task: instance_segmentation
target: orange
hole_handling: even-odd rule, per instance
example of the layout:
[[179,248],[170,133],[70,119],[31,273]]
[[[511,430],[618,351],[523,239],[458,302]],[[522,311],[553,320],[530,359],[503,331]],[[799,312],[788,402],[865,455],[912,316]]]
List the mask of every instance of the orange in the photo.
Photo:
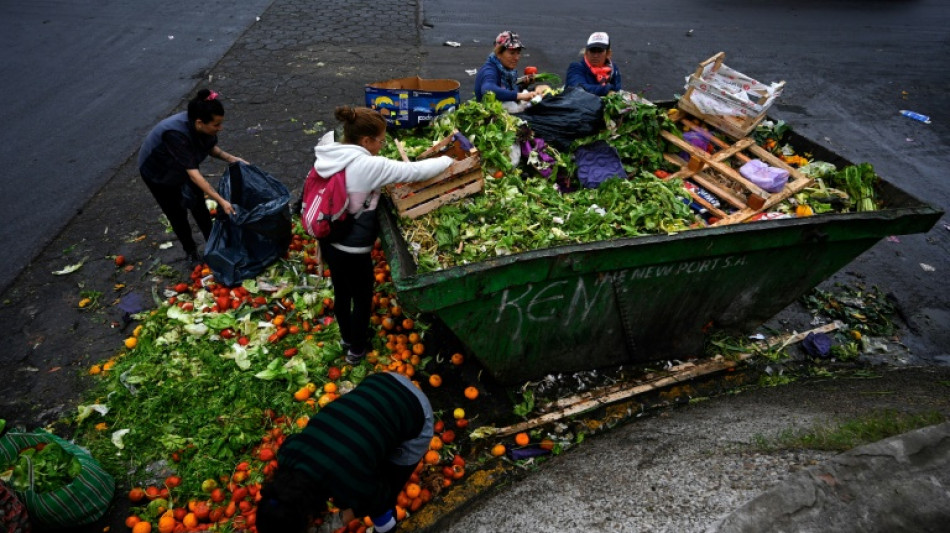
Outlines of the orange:
[[441,386],[442,384],[442,377],[437,374],[432,374],[429,378],[429,383],[432,387],[437,388]]
[[464,356],[460,353],[456,353],[451,356],[451,363],[457,366],[460,365],[464,362]]
[[142,501],[145,497],[145,492],[142,488],[137,487],[130,489],[128,497],[131,502],[136,503]]
[[198,523],[198,519],[194,512],[190,513],[187,513],[184,517],[182,521],[183,525],[187,528],[192,528],[197,527]]
[[520,446],[527,446],[530,442],[530,438],[528,434],[524,432],[520,432],[515,437],[515,442]]
[[338,392],[338,388],[337,384],[332,382],[329,382],[324,385],[323,389],[325,393],[336,393]]
[[497,457],[504,455],[506,451],[504,444],[498,443],[491,449],[491,455]]
[[421,337],[418,333],[414,332],[413,332],[408,335],[407,341],[411,344],[415,344],[421,341]]
[[443,445],[443,441],[437,436],[433,436],[430,441],[430,447],[429,445],[430,450],[435,450],[437,451],[442,449]]
[[466,398],[470,400],[474,400],[478,398],[479,392],[477,388],[473,386],[469,386],[464,390],[464,394]]
[[141,519],[137,516],[133,515],[128,517],[127,518],[125,522],[126,527],[131,528],[129,529],[134,528],[134,526],[140,522],[141,522]]
[[406,494],[411,501],[419,497],[421,492],[421,487],[416,483],[410,483],[406,485],[405,490]]
[[296,401],[304,401],[311,397],[311,391],[307,387],[303,387],[296,391],[293,396]]
[[416,354],[417,355],[423,355],[425,351],[425,346],[421,343],[417,343],[412,345],[412,353]]
[[141,521],[136,523],[132,529],[132,533],[151,533],[152,529],[151,523],[147,521]]
[[89,370],[89,374],[92,375],[97,375],[101,373],[102,371],[101,367],[98,365],[93,365]]
[[[407,513],[405,508],[401,506],[398,505],[395,507],[396,511],[396,521],[400,521],[406,518]],[[136,533],[138,532],[133,532]]]
[[135,348],[138,342],[137,338],[133,337],[129,337],[125,339],[124,344],[126,348],[130,350]]
[[176,523],[174,516],[165,515],[160,518],[158,522],[158,529],[159,533],[173,533]]
[[413,329],[414,325],[414,321],[413,320],[409,318],[405,318],[402,322],[402,326],[404,330],[409,330]]
[[430,450],[425,453],[424,460],[425,464],[436,464],[440,461],[440,457],[439,453],[435,450]]
[[553,440],[549,438],[545,438],[541,440],[540,446],[541,448],[547,450],[553,450],[555,444]]

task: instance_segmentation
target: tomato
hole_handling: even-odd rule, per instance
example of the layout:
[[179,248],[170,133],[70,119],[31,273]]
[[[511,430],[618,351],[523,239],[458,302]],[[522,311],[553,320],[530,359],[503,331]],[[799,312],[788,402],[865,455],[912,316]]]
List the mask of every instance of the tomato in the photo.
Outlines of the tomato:
[[450,429],[445,431],[441,433],[441,438],[444,443],[449,444],[453,442],[456,436],[454,431]]
[[538,71],[537,67],[533,66],[526,66],[524,69],[524,74],[527,75],[535,75],[539,72]]
[[118,255],[116,256],[115,257],[115,264],[118,268],[119,267],[123,266],[125,263],[125,257],[122,255]]
[[182,293],[187,291],[188,289],[188,285],[189,284],[182,282],[175,285],[174,290],[179,293]]
[[493,174],[493,178],[498,179],[500,179],[504,177],[504,173],[502,170],[498,170]]
[[338,367],[332,366],[328,370],[328,380],[335,381],[341,378],[341,371]]

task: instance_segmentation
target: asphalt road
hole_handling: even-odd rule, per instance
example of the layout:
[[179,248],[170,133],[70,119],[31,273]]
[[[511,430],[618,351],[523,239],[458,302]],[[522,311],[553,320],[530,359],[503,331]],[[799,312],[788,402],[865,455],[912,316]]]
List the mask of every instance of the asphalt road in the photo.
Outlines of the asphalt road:
[[0,147],[0,226],[0,247],[5,257],[0,263],[0,290],[8,286],[25,266],[46,246],[100,188],[113,176],[118,166],[134,153],[150,127],[174,108],[194,85],[273,1],[269,0],[187,2],[180,0],[110,0],[98,2],[75,2],[48,0],[25,2],[2,0],[0,4],[0,114],[5,132]]
[[[950,149],[950,73],[945,64],[950,48],[950,4],[936,0],[899,1],[807,0],[794,2],[655,0],[633,2],[603,0],[590,10],[573,2],[521,1],[516,8],[500,1],[481,2],[476,13],[471,3],[460,0],[424,0],[423,44],[426,54],[422,77],[460,79],[462,98],[471,97],[474,78],[465,72],[484,63],[496,33],[508,29],[519,33],[526,48],[519,66],[533,65],[564,78],[568,64],[577,59],[589,33],[602,30],[611,34],[613,58],[623,74],[624,88],[656,101],[669,100],[684,92],[685,78],[704,60],[723,50],[726,65],[766,83],[785,80],[787,86],[769,114],[855,163],[870,162],[879,174],[906,191],[946,211],[950,208],[950,182],[947,177]],[[893,294],[912,331],[902,339],[924,361],[950,365],[950,289],[945,281],[950,260],[950,226],[946,215],[929,233],[886,239],[844,268],[828,283],[862,281]],[[904,108],[931,116],[932,124],[921,124],[898,114]],[[446,40],[460,43],[459,47],[445,46]]]

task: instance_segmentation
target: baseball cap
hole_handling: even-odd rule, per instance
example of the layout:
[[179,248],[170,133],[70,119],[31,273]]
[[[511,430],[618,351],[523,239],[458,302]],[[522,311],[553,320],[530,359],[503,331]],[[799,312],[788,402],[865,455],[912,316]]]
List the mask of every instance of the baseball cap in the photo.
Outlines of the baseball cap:
[[524,47],[519,37],[516,33],[509,31],[503,31],[495,38],[495,46],[501,45],[506,49],[519,49]]
[[603,32],[596,32],[591,34],[587,42],[587,48],[599,47],[602,48],[609,48],[609,37],[607,33]]

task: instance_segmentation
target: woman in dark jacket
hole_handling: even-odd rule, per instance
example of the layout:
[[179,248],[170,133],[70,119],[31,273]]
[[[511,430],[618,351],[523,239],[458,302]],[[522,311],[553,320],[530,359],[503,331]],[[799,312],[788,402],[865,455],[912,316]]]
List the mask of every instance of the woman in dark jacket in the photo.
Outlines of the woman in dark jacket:
[[523,46],[517,34],[510,31],[504,31],[496,37],[493,51],[488,57],[485,63],[478,71],[476,75],[474,92],[478,102],[488,92],[493,92],[497,100],[501,102],[513,102],[531,100],[536,94],[540,94],[540,90],[520,92],[520,89],[524,89],[530,81],[531,77],[523,78],[520,86],[517,68],[520,59]]
[[572,63],[568,68],[565,87],[578,86],[590,93],[599,96],[605,96],[609,93],[622,90],[621,76],[616,64],[611,61],[611,51],[608,33],[596,32],[589,37],[584,53],[583,59]]
[[139,153],[138,164],[141,176],[169,221],[189,260],[196,263],[200,260],[187,216],[189,210],[205,238],[209,236],[212,225],[211,217],[204,200],[205,195],[216,201],[221,210],[228,215],[235,213],[232,205],[220,196],[201,173],[198,165],[210,155],[228,163],[247,162],[224,151],[218,145],[218,134],[222,129],[224,110],[216,92],[204,88],[190,101],[186,112],[179,113],[163,120],[153,128],[144,141]]

